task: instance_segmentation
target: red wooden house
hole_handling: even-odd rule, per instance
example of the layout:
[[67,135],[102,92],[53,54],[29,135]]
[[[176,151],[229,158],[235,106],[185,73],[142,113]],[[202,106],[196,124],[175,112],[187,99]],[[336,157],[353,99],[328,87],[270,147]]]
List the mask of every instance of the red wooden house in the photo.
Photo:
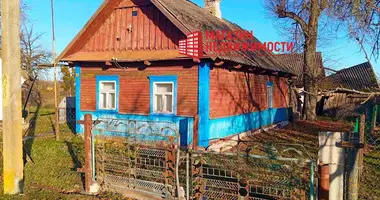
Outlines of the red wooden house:
[[[199,31],[205,36],[205,32],[212,30],[243,31],[239,26],[221,18],[218,0],[206,0],[206,8],[202,8],[187,0],[106,0],[80,32],[61,54],[58,60],[69,62],[76,70],[76,110],[77,120],[82,119],[84,114],[91,113],[95,118],[105,118],[162,121],[169,121],[175,123],[180,132],[182,145],[191,144],[206,147],[211,140],[225,137],[260,128],[275,123],[287,120],[288,90],[288,79],[293,76],[293,72],[276,59],[271,52],[237,51],[222,53],[211,49],[197,60],[179,53],[179,41],[185,39],[187,34]],[[82,133],[84,128],[77,124],[77,132]],[[251,41],[260,42],[252,36]]]

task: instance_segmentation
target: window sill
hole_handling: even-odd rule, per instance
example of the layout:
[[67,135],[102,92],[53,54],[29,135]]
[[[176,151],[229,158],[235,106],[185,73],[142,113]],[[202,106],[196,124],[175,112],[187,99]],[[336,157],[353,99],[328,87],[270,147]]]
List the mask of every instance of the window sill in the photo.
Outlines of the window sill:
[[103,109],[99,108],[95,111],[99,112],[103,112],[114,113],[118,113],[118,110],[116,109]]
[[150,113],[150,115],[155,116],[176,116],[176,114],[174,113]]

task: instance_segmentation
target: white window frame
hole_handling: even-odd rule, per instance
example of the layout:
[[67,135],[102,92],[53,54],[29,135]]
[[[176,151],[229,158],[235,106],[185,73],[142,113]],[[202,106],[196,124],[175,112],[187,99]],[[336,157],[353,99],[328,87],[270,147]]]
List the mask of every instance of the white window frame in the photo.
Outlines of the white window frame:
[[[174,101],[175,95],[175,91],[174,93],[175,87],[174,89],[175,85],[174,82],[153,82],[154,89],[153,92],[153,112],[155,113],[170,114],[174,114],[174,109],[175,99]],[[167,106],[166,101],[166,95],[169,95],[169,93],[172,97],[172,112],[165,112],[157,111],[157,94],[158,96],[157,89],[157,85],[159,85],[160,84],[171,84],[172,88],[172,92],[168,93],[160,94],[163,95],[163,102],[165,102],[164,105],[164,110],[167,110],[166,107]]]
[[[269,108],[273,108],[273,99],[274,101],[273,96],[273,86],[267,85],[267,107]],[[271,90],[268,89],[270,88]],[[270,91],[272,92],[269,92]]]
[[[117,106],[116,103],[117,105],[117,82],[115,81],[99,81],[99,109],[104,110],[116,110]],[[103,101],[102,94],[105,93],[106,95],[106,100],[108,103],[109,94],[114,93],[115,95],[114,103],[115,107],[111,108],[109,108],[103,107]],[[102,87],[103,85],[103,83],[114,83],[115,87],[116,88],[112,91],[103,91]]]

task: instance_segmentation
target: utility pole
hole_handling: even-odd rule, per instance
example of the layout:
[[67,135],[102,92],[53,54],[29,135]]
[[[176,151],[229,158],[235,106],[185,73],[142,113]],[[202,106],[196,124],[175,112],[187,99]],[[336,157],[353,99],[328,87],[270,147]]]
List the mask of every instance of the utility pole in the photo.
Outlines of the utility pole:
[[55,136],[57,141],[59,141],[60,137],[59,136],[60,132],[59,125],[58,104],[57,97],[58,99],[57,82],[57,73],[56,54],[55,32],[54,15],[54,7],[53,0],[51,0],[51,11],[52,29],[52,54],[53,58],[54,76],[54,94],[55,112]]
[[2,0],[2,23],[2,48],[3,68],[2,72],[3,102],[3,165],[4,190],[4,194],[18,194],[23,192],[23,156],[22,137],[21,86],[20,78],[21,62],[20,39],[20,0]]

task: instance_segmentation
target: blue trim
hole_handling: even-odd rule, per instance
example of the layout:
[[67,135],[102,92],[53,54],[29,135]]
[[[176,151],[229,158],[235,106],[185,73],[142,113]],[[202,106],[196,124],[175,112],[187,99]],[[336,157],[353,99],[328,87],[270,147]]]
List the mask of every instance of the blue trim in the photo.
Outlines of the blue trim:
[[[150,113],[151,115],[162,116],[175,116],[177,113],[177,90],[178,80],[177,82],[178,77],[173,75],[167,76],[169,75],[164,75],[160,76],[148,76],[148,77],[150,81]],[[158,83],[156,82],[173,82],[174,86],[173,87],[174,91],[173,92],[173,104],[174,104],[173,108],[173,112],[172,114],[160,113],[155,113],[154,110],[154,83]]]
[[[119,110],[119,90],[120,86],[119,81],[119,76],[115,75],[97,75],[96,78],[96,110],[99,112],[118,112]],[[115,81],[116,83],[116,108],[113,110],[106,109],[102,109],[99,107],[100,99],[99,95],[100,93],[100,81]]]
[[272,108],[259,112],[255,112],[233,116],[226,117],[214,119],[210,120],[210,138],[213,139],[223,138],[240,133],[261,128],[270,125],[278,123],[282,121],[287,121],[287,108]]
[[[93,120],[100,119],[124,119],[149,122],[155,122],[153,121],[162,122],[170,122],[174,123],[179,131],[180,135],[181,146],[187,146],[191,144],[193,139],[192,137],[193,135],[194,118],[190,117],[173,116],[151,115],[124,114],[121,114],[113,112],[109,112],[103,111],[105,112],[91,111],[83,111],[82,114],[92,114]],[[105,131],[101,132],[106,136],[124,136],[129,133],[123,132],[110,132]],[[78,133],[83,134],[83,130]],[[95,132],[95,134],[100,134],[99,132]]]
[[203,147],[208,147],[209,145],[210,131],[209,125],[210,127],[210,118],[209,120],[210,112],[210,67],[209,63],[203,62],[199,64],[198,71],[198,114],[199,118],[198,127],[198,146]]
[[272,81],[268,81],[270,82],[267,82],[267,86],[271,86],[272,87],[273,86],[273,82]]
[[[81,83],[81,77],[80,79],[81,73],[81,67],[79,63],[75,63],[75,78],[76,96],[76,121],[81,120],[82,120],[83,115],[82,115],[80,107],[81,95],[80,89]],[[84,131],[81,131],[81,125],[77,123],[76,124],[76,133],[79,133]]]

